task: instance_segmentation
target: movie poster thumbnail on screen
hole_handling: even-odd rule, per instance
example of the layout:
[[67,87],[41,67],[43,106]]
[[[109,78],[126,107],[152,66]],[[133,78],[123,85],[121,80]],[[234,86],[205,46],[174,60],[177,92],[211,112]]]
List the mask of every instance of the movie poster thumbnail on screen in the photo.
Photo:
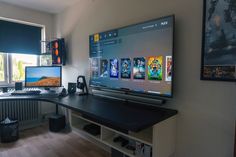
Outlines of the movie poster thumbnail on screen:
[[156,56],[158,57],[153,56],[152,57],[148,57],[148,80],[157,80],[161,81],[163,76],[162,71],[163,57],[161,56]]
[[116,59],[110,59],[110,78],[119,78],[119,63],[118,59],[114,58]]
[[121,78],[124,79],[131,79],[131,59],[129,58],[122,58],[121,61]]
[[145,63],[146,65],[146,59],[143,57],[137,57],[139,58],[134,58],[133,61],[133,77],[134,79],[145,80],[145,74],[146,68]]

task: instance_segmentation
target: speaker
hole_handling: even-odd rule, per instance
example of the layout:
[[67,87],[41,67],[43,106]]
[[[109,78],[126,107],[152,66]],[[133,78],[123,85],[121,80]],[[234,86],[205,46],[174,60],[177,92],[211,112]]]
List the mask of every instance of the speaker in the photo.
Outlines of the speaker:
[[49,119],[49,130],[53,132],[58,132],[65,128],[66,123],[65,122],[65,116],[63,115],[52,115],[54,116],[50,116]]
[[70,94],[74,94],[76,91],[76,83],[73,83],[69,82],[68,85],[68,93]]
[[21,82],[15,82],[15,90],[22,90],[23,88],[23,83]]
[[8,91],[8,87],[2,87],[2,91],[3,93],[7,93]]

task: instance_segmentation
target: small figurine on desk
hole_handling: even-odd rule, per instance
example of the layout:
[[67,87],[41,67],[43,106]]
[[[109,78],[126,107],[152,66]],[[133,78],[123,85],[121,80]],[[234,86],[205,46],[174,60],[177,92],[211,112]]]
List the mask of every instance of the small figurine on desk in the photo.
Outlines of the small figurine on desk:
[[[76,94],[80,95],[88,95],[88,90],[85,78],[85,76],[81,76],[81,75],[77,77],[77,88],[81,90],[82,91]],[[82,79],[82,82],[79,81]]]

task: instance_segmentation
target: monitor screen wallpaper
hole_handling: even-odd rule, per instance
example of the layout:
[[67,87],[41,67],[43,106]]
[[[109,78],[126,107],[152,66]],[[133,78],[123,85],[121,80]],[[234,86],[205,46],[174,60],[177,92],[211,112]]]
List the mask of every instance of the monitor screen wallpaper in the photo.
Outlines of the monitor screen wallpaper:
[[25,72],[26,77],[25,78],[25,86],[28,87],[60,87],[61,85],[61,67],[59,66],[41,66],[43,67],[37,66],[39,67],[26,67]]

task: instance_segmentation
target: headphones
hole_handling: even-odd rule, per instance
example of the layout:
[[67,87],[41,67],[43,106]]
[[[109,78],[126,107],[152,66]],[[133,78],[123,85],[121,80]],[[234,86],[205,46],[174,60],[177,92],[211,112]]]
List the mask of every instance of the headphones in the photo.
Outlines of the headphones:
[[84,83],[79,81],[79,76],[77,79],[77,88],[78,88],[82,90],[84,90],[85,85],[84,84]]
[[88,90],[85,78],[86,77],[81,75],[77,77],[77,88],[81,89],[83,94],[88,94]]

